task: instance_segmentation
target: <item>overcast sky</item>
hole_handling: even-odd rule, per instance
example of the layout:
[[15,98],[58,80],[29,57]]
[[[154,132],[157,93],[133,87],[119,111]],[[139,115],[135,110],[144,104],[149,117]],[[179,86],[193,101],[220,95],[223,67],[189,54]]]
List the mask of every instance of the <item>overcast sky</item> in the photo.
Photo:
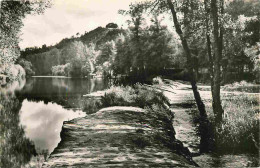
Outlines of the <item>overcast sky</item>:
[[117,13],[119,9],[128,9],[129,3],[137,1],[142,1],[140,0],[54,0],[51,8],[45,10],[45,13],[42,15],[34,15],[36,16],[29,15],[23,20],[24,26],[22,29],[22,33],[20,45],[22,49],[27,47],[40,46],[44,44],[50,45],[55,44],[61,40],[66,37],[70,37],[78,32],[82,34],[86,31],[92,30],[99,26],[103,27],[108,23],[113,22],[117,23],[119,27],[126,22],[124,21],[127,19]]

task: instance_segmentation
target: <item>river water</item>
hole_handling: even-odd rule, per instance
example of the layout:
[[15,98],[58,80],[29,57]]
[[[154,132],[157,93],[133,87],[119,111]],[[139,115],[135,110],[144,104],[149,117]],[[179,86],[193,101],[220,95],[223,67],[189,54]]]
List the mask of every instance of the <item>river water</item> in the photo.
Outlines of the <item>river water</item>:
[[13,82],[0,90],[0,102],[1,144],[0,148],[1,154],[1,163],[0,167],[20,167],[26,165],[36,153],[41,154],[46,156],[51,153],[60,141],[60,134],[63,122],[69,120],[87,115],[81,110],[82,106],[82,96],[86,94],[107,88],[107,82],[101,79],[62,78],[54,77],[35,77]]

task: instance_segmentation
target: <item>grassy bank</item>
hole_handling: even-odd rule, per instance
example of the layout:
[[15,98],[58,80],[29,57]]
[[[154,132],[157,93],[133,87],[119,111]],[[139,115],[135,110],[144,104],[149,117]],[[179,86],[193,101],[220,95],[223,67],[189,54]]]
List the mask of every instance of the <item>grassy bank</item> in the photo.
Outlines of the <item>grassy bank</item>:
[[260,85],[252,84],[254,83],[249,83],[245,81],[240,81],[242,82],[237,82],[230,84],[228,84],[222,87],[223,90],[226,91],[235,91],[244,92],[255,93],[259,93],[260,89]]
[[137,84],[132,86],[113,86],[109,88],[110,89],[104,91],[105,95],[100,97],[102,98],[97,100],[93,99],[86,99],[83,104],[83,111],[84,111],[90,114],[93,113],[102,108],[113,106],[130,106],[144,108],[151,108],[155,106],[158,106],[166,110],[168,110],[169,101],[168,100],[162,93],[155,90],[151,88],[148,88],[140,84]]
[[[260,120],[259,111],[259,95],[240,95],[229,95],[225,97],[222,101],[223,108],[225,112],[224,115],[223,121],[219,127],[213,127],[214,133],[213,139],[215,140],[214,147],[218,152],[225,153],[235,152],[236,153],[244,152],[257,153],[259,152],[259,118]],[[209,118],[211,125],[215,125],[213,112],[211,106],[207,106],[207,110]]]
[[[227,153],[242,153],[246,152],[253,153],[258,153],[259,149],[259,96],[252,94],[222,94],[222,104],[225,112],[222,124],[218,127],[215,127],[214,119],[214,115],[212,110],[211,103],[206,103],[206,108],[210,124],[210,128],[211,132],[209,136],[210,144],[209,148],[214,152]],[[156,115],[160,121],[166,125],[162,127],[165,130],[169,129],[173,118],[173,113],[168,109],[169,104],[168,100],[162,93],[157,91],[152,88],[148,88],[139,84],[132,87],[127,86],[125,87],[112,87],[106,91],[106,94],[97,100],[85,101],[84,107],[85,107],[84,111],[91,113],[95,112],[104,107],[117,106],[131,106],[143,108],[148,111],[147,118],[151,115]],[[224,89],[229,90],[228,86]],[[233,84],[231,89],[234,89]]]

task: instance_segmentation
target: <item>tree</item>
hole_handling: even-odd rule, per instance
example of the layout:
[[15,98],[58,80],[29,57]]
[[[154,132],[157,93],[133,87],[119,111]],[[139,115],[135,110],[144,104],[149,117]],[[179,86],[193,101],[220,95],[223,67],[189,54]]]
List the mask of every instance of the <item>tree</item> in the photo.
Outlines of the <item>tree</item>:
[[213,26],[213,40],[214,38],[213,45],[213,51],[214,55],[213,60],[213,72],[214,70],[213,83],[214,81],[212,93],[213,102],[212,107],[213,105],[213,111],[215,115],[215,117],[216,123],[220,123],[222,120],[223,115],[224,111],[221,104],[220,91],[220,84],[221,80],[220,76],[221,72],[220,65],[222,59],[223,45],[223,25],[219,20],[219,15],[223,15],[224,9],[224,1],[222,0],[219,1],[219,5],[217,4],[217,0],[211,0],[211,11]]
[[105,43],[102,47],[98,56],[96,60],[96,62],[98,65],[102,65],[104,62],[109,61],[109,59],[112,55],[114,51],[113,51],[115,47],[115,43],[112,39],[112,41],[108,42]]
[[18,62],[18,64],[22,66],[23,67],[25,71],[27,76],[31,76],[36,74],[35,73],[32,69],[32,65],[31,62],[28,61],[24,59],[19,59]]
[[22,20],[27,14],[37,13],[38,14],[43,12],[45,8],[50,6],[50,5],[49,1],[16,1],[12,0],[10,1],[4,0],[0,2],[1,3],[0,18],[1,23],[0,26],[0,74],[8,74],[9,69],[10,65],[14,64],[17,59],[20,55],[20,50],[18,45],[20,33],[20,30],[23,25]]
[[121,34],[118,38],[115,45],[116,52],[114,62],[112,68],[115,74],[125,74],[129,75],[131,70],[132,62],[131,50],[130,45],[130,38],[128,34],[127,35],[123,35]]
[[132,62],[132,66],[134,73],[138,72],[139,74],[137,75],[144,75],[145,66],[144,65],[144,58],[142,54],[141,47],[141,42],[142,26],[144,21],[144,17],[143,15],[145,11],[145,3],[135,3],[137,4],[132,4],[130,5],[130,9],[127,11],[120,10],[119,13],[125,15],[129,15],[131,18],[131,20],[128,20],[129,28],[132,33],[131,44],[132,42],[131,48],[132,46],[132,51],[135,51],[132,56],[133,56]]
[[214,80],[213,82],[214,77],[213,64],[213,59],[211,46],[211,42],[210,33],[211,33],[210,28],[210,15],[209,0],[204,0],[205,17],[205,24],[206,34],[205,32],[206,38],[206,45],[208,57],[209,62],[209,66],[208,66],[209,68],[210,76],[211,88],[211,92],[213,96],[213,92]]
[[95,58],[97,53],[94,50],[93,46],[88,47],[85,45],[80,41],[75,41],[71,43],[70,43],[65,47],[64,47],[62,51],[62,55],[64,59],[63,61],[70,64],[69,73],[70,76],[77,77],[87,76],[89,74],[94,71],[94,69],[91,60],[93,58]]
[[253,46],[245,49],[245,52],[247,56],[251,59],[254,64],[254,71],[256,75],[256,80],[259,84],[260,80],[260,74],[259,76],[260,72],[259,74],[260,70],[260,42],[257,43]]
[[141,38],[142,46],[143,44],[142,50],[142,54],[144,58],[144,62],[145,68],[146,73],[150,73],[159,74],[163,70],[167,68],[171,68],[172,67],[174,63],[175,51],[175,46],[176,44],[173,38],[172,39],[172,34],[168,31],[166,26],[161,26],[161,23],[163,19],[158,19],[158,14],[153,14],[151,21],[151,25],[146,28]]
[[118,28],[118,25],[114,23],[110,23],[106,25],[106,28]]
[[187,61],[187,67],[189,75],[189,79],[192,87],[193,92],[201,117],[205,118],[207,116],[204,103],[203,102],[200,95],[199,91],[198,91],[195,77],[194,68],[195,70],[194,65],[192,61],[192,57],[191,53],[187,40],[184,35],[177,17],[177,13],[174,5],[172,1],[171,0],[167,0],[167,5],[170,10],[172,15],[175,28],[176,31],[180,38],[185,54]]

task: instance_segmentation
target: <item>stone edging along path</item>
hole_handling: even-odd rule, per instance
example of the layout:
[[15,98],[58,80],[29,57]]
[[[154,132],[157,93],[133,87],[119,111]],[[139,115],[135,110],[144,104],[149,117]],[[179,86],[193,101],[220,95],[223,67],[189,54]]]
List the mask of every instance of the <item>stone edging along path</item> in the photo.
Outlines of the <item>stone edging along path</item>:
[[[173,134],[173,137],[169,138],[162,129],[160,121],[155,118],[150,117],[144,109],[133,107],[110,107],[102,109],[95,113],[82,118],[78,118],[73,120],[64,122],[61,134],[61,141],[44,164],[43,167],[125,167],[188,167],[197,166],[197,164],[193,161],[187,148],[184,148],[181,142],[175,139],[174,135],[175,133],[173,128],[169,134],[169,135]],[[158,122],[158,127],[151,126],[150,122]],[[161,137],[166,137],[167,142],[158,140]]]

